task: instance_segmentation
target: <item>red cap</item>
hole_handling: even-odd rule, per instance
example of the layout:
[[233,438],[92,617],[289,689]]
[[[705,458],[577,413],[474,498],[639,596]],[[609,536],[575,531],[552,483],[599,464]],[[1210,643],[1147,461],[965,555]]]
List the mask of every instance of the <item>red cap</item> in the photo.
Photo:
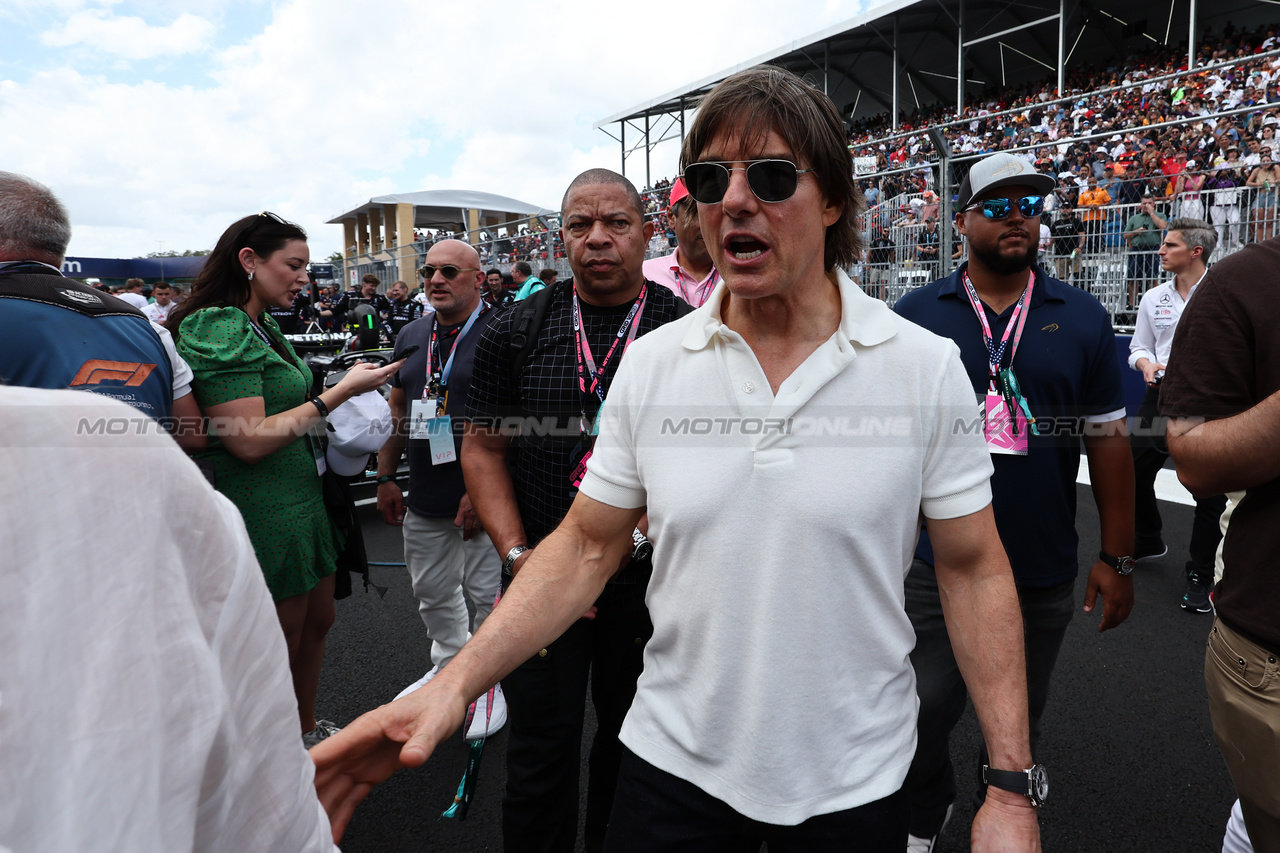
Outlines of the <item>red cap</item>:
[[689,195],[687,188],[683,180],[682,176],[676,178],[671,188],[669,196],[669,210],[674,208],[676,204],[685,198]]

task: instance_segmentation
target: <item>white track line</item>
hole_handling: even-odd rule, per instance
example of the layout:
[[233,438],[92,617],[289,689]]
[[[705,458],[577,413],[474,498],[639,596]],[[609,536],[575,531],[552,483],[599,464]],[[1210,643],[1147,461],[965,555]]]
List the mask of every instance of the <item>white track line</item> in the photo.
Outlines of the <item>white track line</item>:
[[[1195,500],[1186,488],[1180,483],[1174,470],[1163,467],[1157,474],[1155,485],[1156,499],[1189,506],[1195,506]],[[1084,485],[1090,485],[1090,480],[1087,459],[1082,453],[1077,482]]]

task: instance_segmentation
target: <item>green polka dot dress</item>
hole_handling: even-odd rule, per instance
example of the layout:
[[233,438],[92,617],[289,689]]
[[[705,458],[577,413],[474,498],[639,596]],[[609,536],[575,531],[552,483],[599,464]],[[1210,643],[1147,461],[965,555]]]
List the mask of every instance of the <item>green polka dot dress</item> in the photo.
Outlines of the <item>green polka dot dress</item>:
[[[323,502],[321,483],[307,438],[302,436],[252,465],[233,457],[212,434],[208,451],[198,455],[213,462],[217,486],[240,510],[271,594],[276,601],[304,594],[335,570],[337,553],[343,541],[332,527]],[[254,333],[247,314],[242,309],[211,307],[196,312],[181,322],[177,350],[194,372],[193,391],[202,410],[240,398],[263,397],[267,417],[293,408],[307,401],[311,383],[309,368],[296,355],[273,319],[264,312],[259,326],[280,343],[290,359],[284,359]]]

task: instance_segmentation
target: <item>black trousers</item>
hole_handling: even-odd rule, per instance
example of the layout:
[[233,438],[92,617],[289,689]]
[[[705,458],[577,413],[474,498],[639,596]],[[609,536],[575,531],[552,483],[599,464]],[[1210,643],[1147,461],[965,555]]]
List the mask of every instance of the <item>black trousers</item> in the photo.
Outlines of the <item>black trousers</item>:
[[[1148,387],[1139,408],[1137,426],[1130,438],[1135,470],[1135,548],[1138,552],[1157,551],[1162,539],[1162,522],[1154,489],[1155,478],[1169,456],[1165,436],[1166,418],[1159,416],[1159,386]],[[1216,551],[1222,537],[1219,522],[1226,505],[1226,495],[1197,499],[1189,547],[1189,568],[1207,582],[1212,580]]]
[[562,636],[501,680],[509,711],[508,776],[503,806],[504,853],[573,853],[578,828],[580,752],[589,675],[598,728],[590,753],[584,849],[590,853],[602,851],[623,751],[617,734],[635,695],[644,646],[654,630],[644,603],[645,583],[610,583],[596,604],[598,611],[595,620],[579,619]]
[[[911,834],[924,838],[938,834],[957,792],[949,742],[949,736],[962,715],[969,695],[954,657],[944,619],[934,568],[920,559],[914,559],[905,582],[906,610],[918,639],[910,658],[916,674],[919,706],[917,750],[903,787],[909,801]],[[1041,731],[1041,719],[1046,708],[1051,678],[1065,633],[1075,609],[1072,580],[1062,584],[1043,588],[1018,586],[1018,594],[1024,629],[1031,748],[1034,755]],[[984,743],[973,768],[980,779],[981,765],[988,760]],[[974,799],[977,806],[986,791],[980,784]]]
[[617,803],[610,825],[606,853],[758,853],[763,842],[770,853],[898,853],[906,847],[906,802],[902,791],[860,807],[812,817],[796,826],[768,824],[749,819],[689,782],[657,768],[624,749]]

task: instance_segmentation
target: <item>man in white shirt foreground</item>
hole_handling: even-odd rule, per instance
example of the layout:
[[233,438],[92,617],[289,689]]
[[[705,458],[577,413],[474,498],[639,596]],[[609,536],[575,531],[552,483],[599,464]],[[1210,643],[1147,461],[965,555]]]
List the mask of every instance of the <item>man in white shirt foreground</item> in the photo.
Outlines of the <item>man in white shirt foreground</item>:
[[[1162,523],[1154,488],[1155,478],[1169,456],[1165,439],[1166,420],[1159,416],[1160,385],[1167,367],[1177,325],[1206,270],[1206,264],[1216,246],[1218,233],[1210,223],[1199,219],[1179,218],[1171,221],[1158,253],[1163,270],[1175,277],[1151,289],[1141,297],[1128,365],[1141,373],[1148,387],[1138,412],[1139,423],[1131,438],[1135,470],[1135,557],[1140,560],[1164,556],[1168,549],[1162,538]],[[1210,613],[1209,590],[1213,587],[1214,557],[1222,536],[1218,523],[1226,504],[1226,495],[1197,498],[1186,571],[1186,589],[1179,605],[1189,612]]]
[[[459,728],[470,700],[573,623],[591,605],[631,544],[631,532],[647,506],[656,563],[647,596],[654,627],[637,693],[620,735],[626,749],[606,843],[607,851],[693,850],[845,850],[856,837],[862,851],[902,851],[906,845],[906,803],[900,790],[915,747],[916,686],[908,657],[915,639],[903,606],[903,582],[923,517],[928,517],[951,635],[996,769],[1024,773],[1031,767],[1022,628],[1013,580],[991,516],[988,456],[981,436],[969,430],[976,404],[954,344],[920,329],[865,295],[841,271],[860,251],[855,217],[862,203],[851,177],[841,120],[830,99],[784,70],[762,66],[731,76],[704,99],[680,160],[708,248],[724,281],[701,308],[637,341],[615,380],[581,493],[561,526],[537,546],[480,632],[426,688],[363,716],[312,751],[320,794],[339,834],[369,788],[403,766],[419,766],[439,742]],[[973,850],[1040,850],[1036,814],[1029,796],[993,788],[973,824]]]
[[137,430],[137,411],[117,400],[82,392],[0,387],[0,537],[4,545],[0,581],[8,591],[0,600],[0,789],[0,849],[19,851],[117,850],[144,853],[187,851],[334,851],[329,824],[312,788],[314,769],[298,737],[296,707],[283,635],[238,509],[207,485],[197,468],[160,428]]

